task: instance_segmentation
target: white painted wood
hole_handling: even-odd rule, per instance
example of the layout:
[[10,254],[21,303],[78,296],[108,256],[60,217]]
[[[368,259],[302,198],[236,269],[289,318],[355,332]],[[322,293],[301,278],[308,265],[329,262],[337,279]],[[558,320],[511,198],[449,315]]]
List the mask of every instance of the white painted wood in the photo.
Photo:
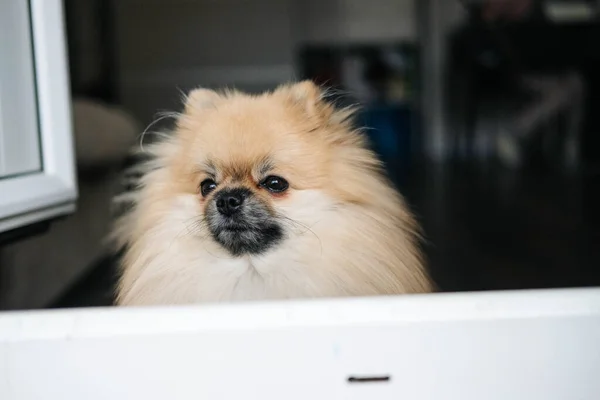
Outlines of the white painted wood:
[[[299,302],[280,302],[198,307],[101,309],[4,313],[0,318],[0,398],[23,400],[45,398],[100,400],[137,399],[335,399],[562,400],[568,399],[589,400],[600,398],[600,381],[596,378],[600,365],[600,289],[453,294]],[[389,381],[369,384],[348,383],[348,377],[389,377]]]
[[76,210],[75,203],[60,203],[57,205],[42,209],[38,209],[6,219],[0,221],[0,232],[5,232],[25,226],[33,224],[40,221],[55,219],[58,216],[71,214]]
[[0,2],[0,158],[0,178],[12,175],[38,171],[41,169],[41,159],[37,116],[32,42],[28,1],[23,0]]
[[35,76],[37,87],[36,93],[43,164],[40,172],[0,180],[0,232],[10,227],[16,227],[24,221],[35,222],[40,219],[52,217],[73,209],[73,204],[77,196],[71,120],[69,87],[67,72],[62,0],[30,0],[33,39]]

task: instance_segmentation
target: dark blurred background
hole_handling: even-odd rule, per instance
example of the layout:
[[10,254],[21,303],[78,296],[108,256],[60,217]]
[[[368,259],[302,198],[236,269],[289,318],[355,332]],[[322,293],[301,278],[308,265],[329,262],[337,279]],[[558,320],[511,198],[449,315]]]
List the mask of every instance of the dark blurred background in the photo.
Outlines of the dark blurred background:
[[[115,257],[103,247],[102,238],[108,229],[108,201],[128,146],[135,144],[143,127],[156,120],[158,111],[180,109],[181,92],[197,86],[234,87],[248,91],[262,91],[292,79],[309,78],[334,89],[330,98],[341,106],[358,103],[363,106],[357,120],[366,130],[393,178],[423,225],[426,235],[425,249],[434,278],[441,290],[456,291],[589,286],[600,284],[600,86],[600,1],[514,0],[65,0],[78,155],[79,175],[81,197],[77,213],[45,234],[0,249],[0,308],[11,309],[110,305],[116,271]],[[87,157],[90,148],[104,148],[104,152]],[[159,121],[153,129],[168,126],[168,121]]]

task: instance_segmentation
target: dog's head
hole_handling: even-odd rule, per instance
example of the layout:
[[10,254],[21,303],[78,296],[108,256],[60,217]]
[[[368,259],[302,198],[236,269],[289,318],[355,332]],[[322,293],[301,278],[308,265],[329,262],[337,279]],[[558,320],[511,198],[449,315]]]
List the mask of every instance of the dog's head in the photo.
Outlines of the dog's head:
[[296,84],[283,86],[273,92],[255,96],[238,93],[219,93],[205,89],[193,90],[187,98],[185,110],[179,119],[175,137],[171,144],[172,150],[166,160],[168,174],[162,184],[172,196],[185,196],[193,200],[174,212],[186,214],[181,221],[194,221],[194,233],[208,235],[233,256],[259,255],[273,248],[290,236],[292,231],[317,219],[322,212],[341,202],[360,202],[377,195],[373,181],[380,179],[378,161],[365,147],[362,135],[354,131],[349,122],[351,111],[337,110],[323,99],[323,93],[311,81]]
[[429,291],[431,287],[416,246],[416,224],[400,197],[381,172],[379,161],[367,147],[363,135],[355,130],[350,121],[351,111],[337,109],[323,99],[323,93],[311,82],[302,82],[256,96],[234,92],[220,93],[204,89],[194,90],[187,96],[185,110],[178,118],[173,135],[154,145],[149,153],[153,161],[144,171],[140,190],[135,193],[131,211],[120,219],[113,236],[126,250],[119,290],[119,304],[174,303],[221,299],[285,298],[290,297],[389,294]]

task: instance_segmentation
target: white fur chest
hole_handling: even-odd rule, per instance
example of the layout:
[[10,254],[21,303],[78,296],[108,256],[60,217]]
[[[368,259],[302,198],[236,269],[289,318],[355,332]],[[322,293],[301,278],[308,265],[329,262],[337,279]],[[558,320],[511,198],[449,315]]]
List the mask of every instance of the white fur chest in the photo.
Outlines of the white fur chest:
[[208,302],[334,296],[347,294],[342,291],[338,276],[332,275],[332,259],[327,257],[322,242],[331,243],[334,239],[325,237],[319,228],[330,224],[322,210],[331,206],[330,200],[312,193],[304,193],[304,200],[313,204],[312,213],[303,213],[285,210],[288,216],[299,223],[287,227],[287,237],[274,248],[261,255],[234,258],[206,235],[202,238],[183,234],[181,226],[193,215],[190,199],[183,198],[175,204],[177,211],[170,214],[170,218],[145,237],[143,256],[137,260],[138,267],[129,271],[134,275],[129,289],[123,298],[123,304],[182,304]]
[[143,303],[166,304],[179,304],[209,302],[273,299],[335,295],[332,291],[334,287],[328,279],[320,273],[317,265],[311,265],[311,260],[299,256],[293,252],[285,254],[285,249],[274,251],[260,257],[229,258],[222,253],[217,255],[208,250],[203,250],[190,257],[190,253],[177,251],[178,246],[173,246],[170,250],[148,264],[137,280],[132,290],[138,290],[145,293],[131,293],[132,297],[143,299]]

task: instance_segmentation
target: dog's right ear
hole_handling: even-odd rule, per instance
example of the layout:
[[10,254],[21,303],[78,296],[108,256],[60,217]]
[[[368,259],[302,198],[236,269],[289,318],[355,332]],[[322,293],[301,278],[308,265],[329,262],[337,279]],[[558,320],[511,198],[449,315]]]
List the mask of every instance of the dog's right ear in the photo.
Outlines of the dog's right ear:
[[203,109],[215,107],[217,103],[222,97],[216,92],[212,90],[203,88],[198,88],[192,90],[186,95],[184,100],[185,104],[185,113],[191,113],[196,112]]

